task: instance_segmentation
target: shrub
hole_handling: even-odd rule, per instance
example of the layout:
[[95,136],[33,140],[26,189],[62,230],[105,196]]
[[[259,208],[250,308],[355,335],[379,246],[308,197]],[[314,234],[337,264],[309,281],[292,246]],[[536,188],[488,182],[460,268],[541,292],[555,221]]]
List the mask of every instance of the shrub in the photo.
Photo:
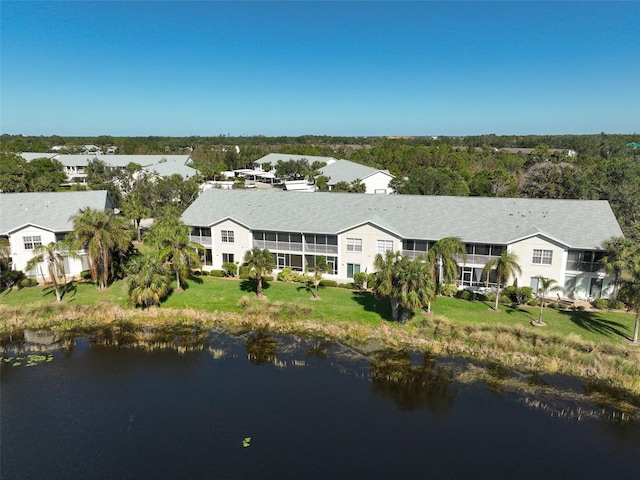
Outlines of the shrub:
[[37,279],[33,278],[21,278],[17,283],[19,289],[24,288],[37,286],[39,284],[38,283]]
[[84,280],[90,280],[92,279],[90,270],[85,270],[80,273],[80,277]]
[[439,291],[440,295],[450,297],[454,297],[457,293],[459,288],[455,285],[440,285],[440,287]]
[[210,276],[219,278],[224,277],[226,276],[226,272],[223,270],[211,270],[209,273]]
[[592,306],[597,309],[606,309],[610,308],[610,303],[608,299],[604,298],[596,298],[596,299],[592,301]]
[[617,300],[613,302],[610,299],[610,307],[611,309],[622,310],[626,307],[625,306],[624,302]]
[[359,288],[353,283],[340,283],[336,286],[338,286],[338,288],[350,289],[354,289]]
[[465,290],[461,290],[456,293],[456,297],[460,299],[470,301],[474,300],[474,293],[469,290],[463,289]]
[[225,276],[230,277],[235,277],[235,276],[237,272],[237,267],[235,263],[231,262],[224,262],[222,266]]
[[0,272],[0,291],[4,291],[5,289],[9,289],[26,277],[23,272],[19,270],[4,270]]
[[524,287],[507,286],[502,293],[509,298],[511,302],[520,305],[528,302],[532,298],[533,290],[531,287],[523,286]]
[[240,278],[243,278],[242,276],[245,275],[247,276],[243,277],[247,279],[250,272],[250,270],[248,266],[246,265],[241,265],[239,268],[239,272]]
[[251,275],[247,272],[243,273],[240,273],[239,278],[242,280],[247,280],[251,278]]
[[331,280],[324,279],[320,281],[319,286],[326,287],[336,287],[338,286],[338,282]]
[[274,278],[275,277],[266,275],[262,277],[262,280],[266,282],[270,282],[274,281]]
[[357,288],[361,289],[365,289],[367,287],[368,275],[363,272],[359,272],[354,274],[353,279],[353,283]]
[[293,282],[294,280],[294,272],[289,268],[284,268],[283,270],[278,273],[277,277],[278,281],[287,282]]

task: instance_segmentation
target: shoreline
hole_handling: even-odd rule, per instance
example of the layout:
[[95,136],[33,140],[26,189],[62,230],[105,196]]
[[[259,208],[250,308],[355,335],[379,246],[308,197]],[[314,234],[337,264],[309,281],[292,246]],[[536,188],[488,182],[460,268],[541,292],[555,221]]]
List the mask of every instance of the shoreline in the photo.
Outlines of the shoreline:
[[0,307],[0,339],[2,344],[10,340],[11,334],[24,329],[47,330],[59,333],[81,333],[92,329],[124,326],[165,328],[189,325],[201,329],[215,329],[232,334],[255,331],[281,335],[293,335],[324,339],[342,343],[365,355],[385,350],[410,351],[439,356],[462,358],[529,373],[533,372],[568,375],[600,385],[627,404],[628,409],[635,410],[640,401],[640,347],[617,345],[606,342],[598,344],[569,336],[564,338],[538,330],[533,332],[517,324],[511,327],[482,325],[462,327],[443,317],[425,314],[404,324],[384,322],[375,326],[341,320],[322,321],[303,317],[308,312],[298,311],[290,305],[279,303],[262,303],[260,309],[248,305],[244,313],[218,311],[208,312],[194,309],[152,308],[144,311],[118,307],[107,301],[90,306],[49,305],[45,307]]

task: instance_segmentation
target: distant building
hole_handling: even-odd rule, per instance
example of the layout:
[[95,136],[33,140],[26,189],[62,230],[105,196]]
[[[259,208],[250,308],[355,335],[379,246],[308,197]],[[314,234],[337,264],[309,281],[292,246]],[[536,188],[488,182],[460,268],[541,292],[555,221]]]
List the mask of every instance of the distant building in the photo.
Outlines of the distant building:
[[[81,209],[90,208],[98,210],[113,209],[114,204],[106,191],[82,191],[74,192],[0,193],[0,236],[9,239],[11,266],[12,270],[22,270],[30,277],[48,277],[48,269],[44,263],[29,271],[25,271],[27,263],[33,256],[34,247],[60,241],[73,229],[71,217],[79,213]],[[80,251],[81,260],[65,258],[65,271],[69,279],[73,278],[88,268],[85,253]]]

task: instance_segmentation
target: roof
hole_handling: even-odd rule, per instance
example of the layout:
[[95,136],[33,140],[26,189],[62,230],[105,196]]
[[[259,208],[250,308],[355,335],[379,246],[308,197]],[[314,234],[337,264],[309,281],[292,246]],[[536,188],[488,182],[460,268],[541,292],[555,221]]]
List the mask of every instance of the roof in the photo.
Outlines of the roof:
[[406,239],[438,240],[450,236],[456,236],[468,243],[508,244],[539,233],[574,249],[600,249],[603,241],[613,236],[622,236],[622,232],[607,201],[509,198],[400,195],[361,195],[342,193],[315,193],[300,195],[278,191],[258,191],[210,189],[202,193],[184,213],[182,219],[190,226],[209,226],[228,217],[255,230],[273,230],[337,234],[367,222],[377,225]]
[[78,213],[80,209],[89,208],[101,210],[108,208],[115,208],[106,190],[98,191],[62,192],[10,193],[0,194],[0,235],[7,235],[27,225],[32,225],[55,232],[67,232],[72,230],[73,226],[70,217]]
[[329,184],[334,185],[339,182],[351,183],[358,179],[362,180],[374,174],[381,172],[387,175],[391,178],[394,178],[388,171],[380,170],[367,166],[346,160],[338,160],[320,169],[321,174],[330,178]]
[[277,153],[271,153],[253,162],[255,164],[264,165],[262,164],[268,163],[275,167],[280,160],[285,162],[294,161],[305,159],[309,162],[310,165],[317,161],[324,163],[329,163],[337,161],[334,157],[329,157],[306,155],[285,154]]
[[44,158],[50,159],[54,158],[60,154],[54,153],[50,153],[28,152],[24,152],[26,153],[21,153],[19,156],[28,162],[32,161],[32,160]]
[[125,167],[131,163],[139,164],[146,170],[155,172],[161,176],[170,176],[174,174],[179,174],[184,178],[191,177],[199,173],[193,168],[186,165],[192,160],[191,155],[98,155],[89,153],[85,154],[45,154],[28,152],[24,152],[19,155],[27,161],[43,157],[54,158],[62,163],[64,167],[86,166],[91,161],[96,159],[101,161],[111,167]]

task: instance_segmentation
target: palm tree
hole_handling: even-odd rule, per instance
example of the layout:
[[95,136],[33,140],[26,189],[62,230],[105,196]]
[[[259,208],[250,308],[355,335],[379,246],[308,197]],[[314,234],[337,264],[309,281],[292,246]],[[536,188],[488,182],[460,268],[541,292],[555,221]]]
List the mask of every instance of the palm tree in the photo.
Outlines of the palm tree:
[[123,213],[128,219],[132,220],[137,231],[137,239],[139,243],[141,240],[141,219],[151,217],[151,211],[141,196],[134,191],[125,196],[122,202],[122,209]]
[[435,283],[430,274],[430,266],[421,257],[411,260],[397,252],[387,251],[384,256],[378,253],[373,264],[377,270],[373,287],[373,291],[377,298],[386,297],[390,299],[393,319],[404,322],[410,313],[416,309],[429,305],[435,294]]
[[245,263],[254,274],[257,283],[256,290],[256,294],[259,299],[263,298],[263,287],[262,282],[263,276],[271,272],[274,267],[274,263],[273,256],[270,251],[266,249],[262,250],[255,246],[253,249],[246,252],[244,259]]
[[488,279],[490,271],[495,268],[496,272],[497,289],[496,290],[496,298],[494,310],[498,312],[498,307],[500,292],[500,287],[502,282],[507,283],[510,277],[521,273],[518,256],[515,253],[506,251],[501,254],[501,256],[488,261],[483,269],[483,274]]
[[92,280],[97,283],[99,290],[107,287],[109,279],[113,276],[114,258],[114,253],[123,253],[129,250],[132,236],[129,226],[124,218],[113,216],[107,212],[88,208],[81,209],[79,213],[71,218],[75,227],[71,235],[70,248],[77,250],[85,249]]
[[159,304],[161,299],[169,293],[171,286],[171,273],[167,265],[156,255],[140,255],[133,258],[129,264],[127,270],[130,275],[128,279],[128,293],[130,298],[136,305],[140,305],[144,308]]
[[556,280],[551,278],[547,278],[541,275],[535,277],[538,281],[538,287],[536,292],[540,298],[540,309],[538,321],[537,320],[538,325],[543,325],[542,317],[543,313],[544,304],[547,293],[554,291],[560,291],[563,289],[558,285]]
[[62,299],[61,282],[66,288],[66,272],[64,266],[64,258],[81,258],[78,254],[68,249],[68,245],[62,242],[55,243],[51,242],[46,245],[39,245],[32,250],[34,255],[27,263],[26,270],[30,270],[42,263],[46,263],[48,272],[48,277],[54,288],[56,296],[56,299],[59,303]]
[[312,280],[314,288],[313,293],[315,299],[319,299],[318,292],[318,288],[321,281],[323,273],[325,273],[329,270],[329,266],[326,260],[326,256],[317,256],[314,265],[308,266],[307,270],[312,271],[313,275]]
[[431,265],[432,275],[436,282],[437,291],[442,283],[449,284],[454,282],[458,276],[458,266],[457,259],[461,259],[466,263],[466,248],[464,243],[457,237],[446,237],[434,243],[429,249],[426,256],[427,263]]
[[634,331],[632,339],[632,343],[638,344],[638,336],[640,324],[640,272],[634,280],[626,280],[622,282],[620,290],[620,296],[628,307],[635,311],[636,315],[635,318]]
[[374,266],[376,271],[374,284],[372,290],[377,298],[388,297],[391,303],[392,317],[394,320],[398,320],[398,313],[400,304],[398,300],[399,295],[397,282],[395,277],[396,273],[396,264],[400,261],[401,257],[400,252],[387,251],[384,255],[377,254],[374,261]]
[[10,243],[7,237],[0,237],[0,272],[4,269],[8,269],[9,265],[10,253]]
[[196,243],[190,241],[189,236],[190,228],[180,220],[174,217],[169,217],[158,222],[153,225],[145,236],[145,243],[157,249],[160,260],[170,264],[177,283],[177,290],[182,290],[182,284],[186,281],[192,269],[201,267],[201,260],[198,250],[203,247]]
[[605,255],[600,261],[600,263],[607,273],[614,276],[614,285],[612,295],[612,300],[617,300],[619,285],[621,281],[622,273],[627,265],[630,252],[634,246],[632,241],[623,237],[613,237],[603,242],[602,246],[605,251]]
[[397,265],[399,268],[400,290],[399,302],[403,309],[403,312],[400,318],[401,322],[405,321],[410,312],[425,306],[430,306],[431,301],[435,296],[435,280],[431,277],[429,265],[419,257],[411,261],[406,257],[402,257],[402,259]]

